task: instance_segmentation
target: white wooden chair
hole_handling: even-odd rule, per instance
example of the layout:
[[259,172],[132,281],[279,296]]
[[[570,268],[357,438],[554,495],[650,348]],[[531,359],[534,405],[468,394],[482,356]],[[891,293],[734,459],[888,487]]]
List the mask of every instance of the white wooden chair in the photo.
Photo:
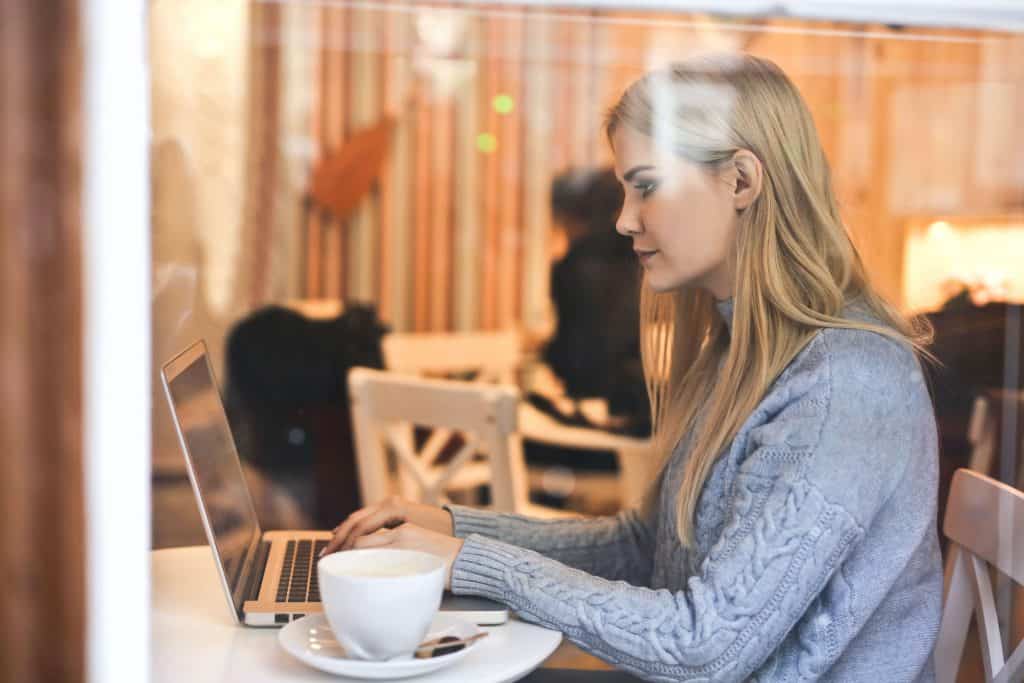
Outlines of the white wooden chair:
[[[530,503],[520,441],[516,432],[518,393],[512,386],[423,378],[355,367],[348,376],[361,494],[365,504],[372,504],[394,493],[394,479],[390,474],[388,452],[392,452],[400,475],[397,479],[401,494],[410,499],[431,504],[448,502],[447,492],[452,489],[464,489],[484,483],[489,484],[493,510],[542,517],[575,516]],[[465,440],[456,454],[446,462],[437,461],[455,432]],[[425,443],[417,451],[412,430],[417,426],[433,429]],[[474,457],[480,452],[487,458],[482,462]]]
[[986,476],[967,469],[958,469],[954,474],[944,521],[944,533],[950,541],[946,566],[946,593],[942,621],[934,656],[938,683],[955,683],[972,617],[976,617],[986,681],[1008,683],[1024,679],[1024,644],[1018,645],[1008,658],[1004,658],[1003,645],[989,570],[994,567],[1004,574],[1016,585],[1024,584],[1024,493]]
[[[491,332],[425,333],[392,333],[381,339],[385,365],[389,370],[418,375],[444,375],[473,371],[477,372],[476,380],[515,384],[523,361],[520,334],[514,330]],[[518,410],[518,432],[522,438],[539,443],[581,451],[581,458],[588,451],[611,451],[616,454],[619,470],[620,504],[624,507],[637,503],[645,491],[652,457],[650,440],[613,434],[599,429],[567,426],[525,402],[520,402]]]
[[491,332],[413,333],[390,333],[382,338],[382,350],[386,369],[398,372],[417,375],[450,375],[462,372],[477,372],[475,380],[514,385],[518,384],[516,374],[521,363],[520,342],[519,334],[514,330]]

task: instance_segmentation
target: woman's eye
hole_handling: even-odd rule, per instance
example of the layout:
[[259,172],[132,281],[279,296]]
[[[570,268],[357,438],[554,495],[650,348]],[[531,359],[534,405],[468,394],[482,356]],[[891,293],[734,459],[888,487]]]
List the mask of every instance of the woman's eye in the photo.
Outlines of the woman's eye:
[[639,183],[634,186],[637,189],[641,191],[641,196],[645,198],[651,194],[657,187],[657,183],[652,181],[652,182],[643,183]]

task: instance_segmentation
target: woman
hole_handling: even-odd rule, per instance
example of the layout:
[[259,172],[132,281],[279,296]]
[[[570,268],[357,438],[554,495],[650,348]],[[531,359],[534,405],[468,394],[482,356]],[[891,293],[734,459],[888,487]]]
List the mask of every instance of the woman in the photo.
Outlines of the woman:
[[927,332],[902,319],[874,290],[839,218],[827,165],[809,113],[793,84],[773,63],[750,56],[705,58],[649,74],[631,86],[610,113],[607,130],[626,195],[617,230],[630,237],[645,271],[641,325],[645,333],[644,362],[657,440],[667,456],[642,508],[599,520],[541,521],[450,506],[446,511],[394,500],[357,511],[337,529],[332,548],[387,546],[424,549],[448,558],[452,591],[502,600],[529,620],[558,629],[579,646],[625,670],[654,681],[932,681],[931,653],[940,620],[942,573],[936,528],[937,440],[932,408],[918,362]]

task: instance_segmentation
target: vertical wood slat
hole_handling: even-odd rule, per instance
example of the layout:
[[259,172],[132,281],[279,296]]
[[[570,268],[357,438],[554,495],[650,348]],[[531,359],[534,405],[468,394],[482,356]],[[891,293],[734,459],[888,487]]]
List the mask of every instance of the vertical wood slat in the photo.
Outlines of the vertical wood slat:
[[[323,47],[324,69],[324,136],[321,149],[321,155],[333,153],[342,145],[346,136],[346,125],[349,105],[348,90],[348,18],[349,10],[344,6],[331,5],[325,8]],[[337,219],[321,213],[323,279],[321,291],[326,298],[342,298],[346,297],[345,278],[345,226]]]
[[431,142],[433,119],[430,104],[429,86],[421,85],[416,107],[415,145],[414,152],[415,161],[414,254],[413,301],[414,331],[427,331],[429,327],[430,302],[429,295],[430,280],[431,228],[431,211],[434,187],[434,180],[431,170]]
[[452,298],[452,207],[453,177],[452,161],[454,108],[447,92],[433,108],[431,171],[433,186],[430,219],[431,240],[430,257],[430,273],[428,289],[429,301],[429,330],[434,331],[443,331],[450,328],[450,305]]
[[[319,148],[316,156],[322,156],[322,149],[325,138],[324,131],[324,72],[326,48],[324,40],[326,22],[325,18],[326,8],[314,6],[310,8],[306,29],[310,35],[314,36],[310,63],[309,76],[315,84],[311,91],[311,100],[309,133],[312,140],[317,142]],[[320,284],[322,280],[322,230],[318,216],[307,195],[300,208],[303,216],[304,246],[303,252],[304,268],[303,272],[304,284],[300,294],[307,298],[317,298],[321,296]],[[312,169],[308,169],[310,177]]]
[[899,77],[887,72],[885,62],[892,60],[899,64],[909,61],[911,48],[902,43],[891,41],[874,45],[875,59],[883,68],[871,78],[870,90],[871,106],[873,184],[869,202],[870,223],[864,225],[861,244],[866,247],[862,252],[866,266],[872,274],[876,288],[891,301],[899,301],[902,278],[902,256],[905,237],[901,225],[893,218],[892,161],[888,151],[900,148],[900,140],[893,132],[893,95],[900,82]]
[[[376,288],[378,293],[378,313],[383,320],[391,319],[393,302],[392,261],[390,255],[393,249],[395,228],[394,211],[394,181],[393,172],[394,160],[399,153],[398,146],[394,144],[391,154],[386,156],[382,163],[379,185],[379,206],[378,267]],[[381,116],[394,116],[397,122],[400,115],[396,101],[394,78],[396,60],[392,54],[398,29],[397,30],[394,12],[385,12],[381,19],[382,49],[380,70],[381,74]]]
[[519,14],[510,15],[504,20],[503,42],[511,56],[503,59],[499,67],[498,89],[490,95],[508,94],[516,105],[512,115],[500,115],[497,120],[498,134],[497,160],[499,165],[500,190],[498,202],[498,326],[504,328],[515,325],[519,318],[521,303],[519,282],[523,269],[523,166],[522,162],[524,117],[522,113],[530,104],[524,101],[525,90],[523,84],[525,71],[533,66],[528,57],[531,51],[525,50],[524,11]]
[[521,120],[523,124],[523,138],[518,147],[523,151],[519,175],[523,180],[521,205],[520,270],[516,276],[521,288],[519,309],[506,324],[510,326],[519,320],[528,329],[538,329],[544,322],[550,297],[548,247],[550,226],[549,193],[548,189],[552,175],[551,140],[554,130],[552,78],[552,55],[551,37],[554,27],[551,20],[542,13],[526,13],[523,34],[524,69],[528,69],[528,77],[522,87]]
[[392,153],[388,159],[382,190],[382,260],[388,264],[382,272],[381,307],[381,318],[390,321],[395,331],[405,331],[411,328],[412,236],[412,200],[411,191],[415,183],[412,154],[414,110],[414,82],[411,60],[406,53],[413,37],[410,14],[403,12],[392,12],[389,17],[387,67],[385,105],[387,112],[397,117]]
[[273,3],[257,3],[251,7],[250,33],[253,37],[250,48],[251,75],[249,81],[251,101],[255,103],[248,116],[247,170],[245,219],[250,236],[242,246],[246,267],[241,281],[248,281],[246,300],[251,304],[263,301],[267,293],[269,258],[269,251],[272,247],[272,224],[275,211],[274,202],[276,185],[278,181],[277,167],[278,153],[277,149],[280,84],[280,50],[281,6]]
[[4,400],[0,402],[0,504],[4,589],[0,593],[0,679],[28,683],[48,681],[78,682],[85,679],[85,570],[82,435],[82,188],[82,82],[83,54],[80,4],[76,0],[0,3],[0,229],[0,372],[3,376]]
[[[637,47],[646,44],[646,31],[644,27],[627,23],[615,24],[616,19],[628,21],[634,17],[630,13],[608,11],[597,14],[601,21],[595,26],[593,57],[594,90],[597,94],[595,103],[600,111],[606,111],[615,103],[632,80],[645,70]],[[591,157],[596,166],[612,163],[612,156],[605,137],[601,135],[592,138]]]
[[[483,329],[495,329],[498,325],[498,263],[500,247],[499,206],[499,166],[497,160],[503,141],[497,138],[497,152],[482,152],[481,161],[483,185],[482,190],[482,217],[484,229],[484,242],[482,246],[481,321]],[[486,14],[482,19],[486,49],[481,59],[481,83],[479,99],[482,133],[498,137],[498,116],[491,104],[491,100],[499,85],[499,64],[503,19]]]
[[862,227],[870,222],[869,201],[873,185],[871,122],[868,74],[873,72],[873,52],[868,40],[862,37],[852,37],[837,44],[837,64],[839,84],[836,105],[838,114],[844,124],[838,130],[834,157],[829,158],[837,195],[843,219],[856,245],[858,236],[863,234]]
[[453,243],[453,305],[452,327],[458,331],[470,331],[478,329],[480,324],[480,292],[482,231],[481,227],[482,207],[481,197],[482,183],[479,174],[480,155],[476,148],[475,136],[478,126],[482,84],[481,60],[473,57],[482,49],[479,20],[473,16],[467,22],[467,51],[470,68],[465,75],[465,84],[457,89],[455,97],[454,148],[453,178],[454,186],[454,215],[455,233]]
[[[573,147],[573,156],[578,164],[589,166],[597,164],[597,160],[594,151],[598,144],[607,150],[607,142],[603,131],[599,127],[587,124],[603,123],[603,112],[607,109],[602,109],[598,100],[600,76],[605,70],[598,64],[597,55],[598,47],[596,22],[592,20],[577,28],[577,33],[582,35],[580,45],[574,56],[578,60],[575,68],[582,74],[575,91],[577,105],[576,124],[579,128]],[[596,13],[591,13],[591,18],[596,20]]]
[[[574,58],[578,40],[577,31],[579,23],[571,20],[571,15],[567,12],[562,12],[552,23],[552,53],[549,57],[551,82],[550,87],[554,105],[548,113],[551,119],[551,132],[548,136],[551,149],[550,167],[557,173],[573,165],[573,148],[582,131],[575,126],[574,118],[578,110],[578,82],[583,80],[574,78],[576,69]],[[564,134],[557,134],[553,131],[564,131]]]
[[[348,39],[346,53],[349,59],[349,79],[347,128],[349,136],[371,127],[379,122],[381,89],[379,79],[383,58],[379,50],[383,13],[379,10],[353,6],[349,11]],[[347,259],[342,262],[346,271],[342,276],[346,283],[346,295],[356,301],[377,301],[376,277],[378,273],[377,231],[378,225],[378,186],[366,195],[355,210],[342,238],[347,246]]]

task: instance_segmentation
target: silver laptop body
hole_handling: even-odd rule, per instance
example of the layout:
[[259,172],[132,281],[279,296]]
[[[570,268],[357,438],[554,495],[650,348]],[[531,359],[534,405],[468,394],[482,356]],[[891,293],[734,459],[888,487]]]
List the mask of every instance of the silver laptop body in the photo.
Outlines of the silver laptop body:
[[[316,555],[332,536],[329,531],[261,531],[204,341],[199,340],[163,365],[161,376],[204,527],[233,617],[238,624],[267,627],[280,626],[308,614],[322,611],[316,576]],[[507,607],[489,600],[446,594],[441,609],[484,625],[504,624],[508,617]]]

